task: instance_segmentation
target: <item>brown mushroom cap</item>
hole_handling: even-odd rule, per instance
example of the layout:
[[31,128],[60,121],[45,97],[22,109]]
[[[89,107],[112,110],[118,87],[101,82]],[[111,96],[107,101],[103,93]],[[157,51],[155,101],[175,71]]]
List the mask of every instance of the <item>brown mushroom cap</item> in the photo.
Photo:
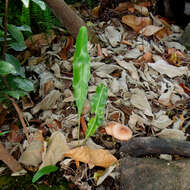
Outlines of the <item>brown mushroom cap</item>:
[[129,127],[126,126],[116,122],[110,122],[105,128],[107,134],[110,135],[119,140],[126,141],[130,139],[131,137],[132,139],[132,132]]

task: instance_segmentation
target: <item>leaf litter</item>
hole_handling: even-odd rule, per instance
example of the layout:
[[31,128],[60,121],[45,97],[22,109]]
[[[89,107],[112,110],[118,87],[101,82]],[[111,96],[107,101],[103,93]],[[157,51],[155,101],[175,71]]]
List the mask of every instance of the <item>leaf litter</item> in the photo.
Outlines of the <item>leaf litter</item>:
[[[82,111],[82,115],[86,121],[90,121],[90,110],[89,101],[94,94],[97,86],[101,83],[108,87],[108,98],[103,123],[92,138],[89,138],[91,142],[87,140],[86,145],[77,147],[76,138],[78,119],[72,86],[72,64],[74,48],[72,44],[61,53],[61,43],[55,41],[52,45],[52,51],[46,49],[51,45],[38,40],[35,47],[28,43],[29,49],[34,49],[38,46],[44,46],[45,53],[37,64],[30,61],[26,69],[28,73],[34,73],[38,77],[33,80],[39,90],[38,97],[29,97],[35,105],[32,109],[24,113],[28,119],[28,127],[32,140],[30,145],[20,147],[21,157],[17,156],[18,161],[26,166],[32,166],[38,169],[50,165],[54,165],[61,161],[64,166],[64,175],[81,189],[93,189],[91,184],[87,182],[97,172],[96,167],[108,168],[96,181],[94,177],[94,183],[101,185],[107,176],[112,176],[115,166],[111,164],[116,163],[119,158],[117,154],[121,141],[111,136],[113,132],[107,133],[105,128],[109,123],[113,121],[130,128],[134,136],[156,136],[160,138],[175,139],[183,141],[187,139],[189,135],[189,90],[187,92],[189,79],[189,66],[186,60],[190,60],[188,50],[177,41],[183,31],[177,26],[171,25],[148,12],[146,7],[135,5],[133,11],[137,11],[142,16],[136,16],[133,14],[125,15],[121,18],[113,18],[106,22],[94,21],[97,25],[94,29],[101,40],[101,44],[88,44],[88,50],[90,54],[91,78],[89,82],[88,93],[88,99]],[[76,167],[74,173],[75,177],[69,175],[69,171]],[[79,135],[84,138],[83,130]],[[55,34],[53,34],[51,41],[55,38]],[[115,10],[122,10],[122,7]],[[40,57],[33,57],[39,60]],[[89,175],[86,173],[90,169]],[[85,183],[81,180],[85,178]],[[1,124],[3,129],[5,126]],[[14,143],[10,146],[14,147]]]

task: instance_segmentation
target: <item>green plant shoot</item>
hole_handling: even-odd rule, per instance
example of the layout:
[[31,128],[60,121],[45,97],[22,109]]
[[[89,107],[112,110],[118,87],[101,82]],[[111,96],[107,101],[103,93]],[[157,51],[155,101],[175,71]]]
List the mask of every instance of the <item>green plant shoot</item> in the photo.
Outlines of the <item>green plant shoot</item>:
[[46,166],[37,171],[35,175],[33,176],[32,183],[34,183],[40,178],[45,175],[50,174],[52,172],[54,172],[58,170],[58,169],[59,168],[54,165],[48,165],[50,166]]
[[92,97],[91,102],[91,113],[95,116],[93,117],[92,117],[88,123],[88,126],[85,139],[84,142],[88,139],[88,137],[92,136],[100,125],[101,125],[103,118],[104,107],[105,107],[108,95],[108,90],[106,86],[102,83],[96,88],[96,94]]
[[80,28],[79,33],[77,37],[76,44],[76,49],[74,54],[73,67],[73,82],[74,96],[76,103],[76,104],[78,111],[78,138],[79,140],[80,132],[80,119],[83,107],[84,104],[87,96],[88,90],[88,83],[91,76],[90,71],[90,57],[89,57],[87,45],[88,45],[88,36],[86,26],[85,28],[84,26]]

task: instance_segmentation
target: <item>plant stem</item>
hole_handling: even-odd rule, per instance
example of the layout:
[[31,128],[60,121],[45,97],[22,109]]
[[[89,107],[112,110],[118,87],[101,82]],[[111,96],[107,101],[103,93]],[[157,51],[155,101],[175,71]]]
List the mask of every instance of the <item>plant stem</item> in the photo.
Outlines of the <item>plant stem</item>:
[[78,120],[78,145],[80,142],[79,143],[80,139],[80,115],[77,117],[79,117]]

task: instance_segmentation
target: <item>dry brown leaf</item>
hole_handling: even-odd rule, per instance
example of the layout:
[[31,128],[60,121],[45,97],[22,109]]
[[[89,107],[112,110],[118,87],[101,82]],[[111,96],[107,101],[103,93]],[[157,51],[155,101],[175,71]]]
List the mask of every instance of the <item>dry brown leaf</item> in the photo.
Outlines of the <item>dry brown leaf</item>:
[[117,160],[109,151],[101,149],[94,149],[90,148],[87,146],[82,146],[71,150],[66,153],[65,154],[66,157],[70,157],[74,160],[80,161],[86,163],[90,165],[88,166],[98,166],[106,168],[115,163]]
[[24,137],[22,133],[20,133],[20,131],[19,127],[15,124],[11,124],[10,128],[11,130],[9,134],[8,133],[7,138],[9,142],[20,143],[23,138]]
[[155,34],[162,29],[162,27],[151,25],[145,27],[139,32],[141,33],[145,36],[150,36]]
[[171,34],[171,32],[169,28],[168,27],[164,27],[164,28],[160,30],[155,34],[156,38],[160,40],[164,38],[165,38]]
[[39,50],[41,47],[49,45],[55,38],[56,36],[53,31],[50,31],[50,34],[47,34],[43,33],[34,35],[30,37],[26,40],[25,39],[25,44],[30,50],[39,51]]
[[127,25],[131,27],[135,32],[139,32],[140,30],[146,26],[151,25],[152,25],[152,20],[148,17],[137,17],[133,15],[127,15],[122,17],[122,22]]
[[145,16],[148,16],[149,14],[149,12],[147,8],[141,5],[139,5],[135,4],[134,7],[138,12]]
[[94,16],[96,18],[100,17],[99,16],[99,12],[100,6],[96,6],[98,7],[93,8],[91,13],[93,17]]
[[130,3],[128,2],[122,2],[124,3],[119,3],[119,4],[115,9],[115,11],[121,12],[127,10],[132,7],[134,6]]
[[151,62],[152,60],[152,53],[150,52],[146,52],[142,57],[140,61],[145,62]]
[[74,43],[74,40],[72,36],[68,36],[70,37],[67,37],[66,43],[64,48],[59,52],[59,56],[63,59],[67,59],[67,54],[68,50],[72,48]]
[[39,165],[42,160],[42,152],[44,151],[43,148],[44,148],[43,145],[43,138],[42,133],[41,131],[37,131],[34,135],[31,141],[31,142],[21,156],[19,160],[19,162],[25,165],[29,166],[33,166],[37,167]]
[[50,138],[50,142],[48,147],[47,152],[44,156],[43,162],[40,167],[41,168],[50,165],[55,165],[57,162],[62,160],[64,156],[64,153],[69,151],[69,148],[67,144],[65,136],[59,131],[57,131],[52,134]]

